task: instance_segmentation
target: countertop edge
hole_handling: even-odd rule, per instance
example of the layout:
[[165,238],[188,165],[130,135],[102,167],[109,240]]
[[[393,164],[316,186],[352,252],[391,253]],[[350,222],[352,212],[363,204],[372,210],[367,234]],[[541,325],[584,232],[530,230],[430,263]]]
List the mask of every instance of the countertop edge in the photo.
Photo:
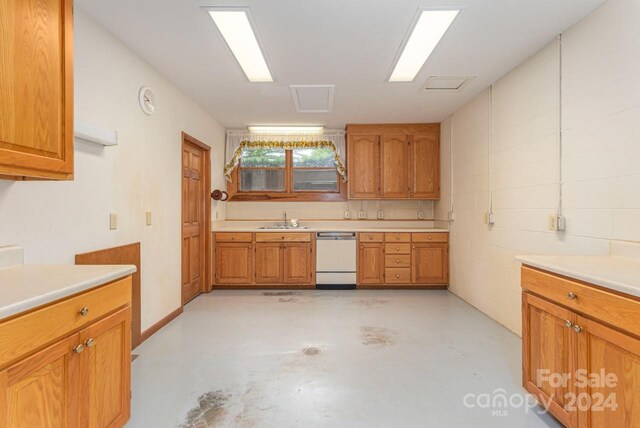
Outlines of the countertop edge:
[[135,273],[137,269],[135,265],[113,265],[114,268],[118,268],[111,272],[104,274],[79,282],[73,283],[66,287],[56,289],[46,293],[10,304],[0,308],[0,322],[7,318],[44,306],[53,302],[100,286],[105,284],[125,277]]
[[[640,288],[635,286],[595,275],[586,274],[569,268],[560,266],[554,263],[546,263],[532,258],[533,256],[517,256],[516,260],[520,261],[523,265],[530,266],[542,270],[564,276],[581,281],[608,289],[630,295],[631,296],[640,297]],[[629,260],[631,264],[636,262]],[[621,258],[613,258],[618,260]]]

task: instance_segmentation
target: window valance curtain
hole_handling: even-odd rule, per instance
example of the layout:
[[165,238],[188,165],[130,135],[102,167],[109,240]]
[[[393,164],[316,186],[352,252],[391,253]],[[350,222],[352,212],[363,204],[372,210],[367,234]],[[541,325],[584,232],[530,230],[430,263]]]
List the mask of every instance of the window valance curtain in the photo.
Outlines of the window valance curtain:
[[250,133],[245,130],[228,130],[226,134],[226,161],[224,170],[224,174],[227,181],[231,181],[231,174],[238,166],[244,148],[281,148],[287,150],[303,148],[328,148],[332,150],[334,154],[334,159],[338,172],[345,182],[347,178],[345,164],[346,155],[345,132],[342,130],[326,130],[322,133],[270,134],[260,134]]

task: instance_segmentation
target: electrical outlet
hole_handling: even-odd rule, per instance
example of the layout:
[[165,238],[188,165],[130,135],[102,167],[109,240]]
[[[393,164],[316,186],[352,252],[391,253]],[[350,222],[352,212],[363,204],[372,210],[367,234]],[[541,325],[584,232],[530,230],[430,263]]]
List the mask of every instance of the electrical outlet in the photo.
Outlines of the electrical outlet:
[[152,224],[152,212],[148,211],[150,212],[146,212],[146,224],[147,226],[151,226]]
[[495,222],[495,214],[491,212],[485,212],[484,217],[484,223],[488,225],[493,225]]
[[565,217],[554,214],[549,216],[549,222],[548,226],[550,231],[564,231],[566,228],[566,221]]
[[454,211],[450,211],[448,214],[449,218],[449,221],[453,222],[454,220],[455,222],[455,213]]
[[344,219],[351,219],[351,212],[349,211],[345,211],[344,214]]
[[377,219],[384,219],[384,214],[383,210],[378,210],[377,213]]
[[113,213],[111,213],[110,216],[109,221],[110,219],[109,225],[109,229],[112,230],[116,230],[118,226],[118,218],[117,214]]
[[566,227],[566,218],[562,216],[558,216],[557,219],[558,232],[559,231],[565,231]]
[[358,214],[358,219],[365,219],[367,218],[367,214],[366,211],[359,211]]
[[425,218],[425,216],[424,211],[417,211],[417,218],[420,220],[424,220]]

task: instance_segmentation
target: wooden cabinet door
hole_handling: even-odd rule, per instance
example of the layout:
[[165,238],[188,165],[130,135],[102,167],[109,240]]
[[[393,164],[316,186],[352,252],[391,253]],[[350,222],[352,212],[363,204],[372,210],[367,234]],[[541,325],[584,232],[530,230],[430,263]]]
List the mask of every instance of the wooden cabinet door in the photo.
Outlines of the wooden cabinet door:
[[215,275],[217,284],[229,284],[248,285],[252,283],[254,274],[253,267],[253,247],[251,243],[217,243],[215,250]]
[[412,246],[412,283],[416,284],[431,285],[444,285],[448,284],[449,276],[448,247],[448,243],[414,243]]
[[360,243],[359,247],[357,263],[357,272],[358,284],[369,285],[376,285],[384,283],[384,248],[382,243]]
[[640,339],[625,334],[597,322],[578,316],[576,323],[581,332],[576,334],[578,345],[578,367],[588,376],[596,375],[592,384],[585,382],[580,385],[577,405],[580,406],[586,402],[591,405],[580,409],[579,424],[581,428],[640,427]]
[[284,267],[282,243],[257,243],[255,253],[255,282],[261,284],[277,284],[283,282],[283,273]]
[[80,332],[80,338],[84,347],[84,351],[81,356],[81,426],[91,428],[123,427],[130,417],[130,378],[131,356],[131,308],[125,308],[92,325]]
[[394,199],[403,198],[407,198],[409,194],[408,182],[409,168],[408,152],[409,144],[407,135],[403,134],[395,135],[382,135],[380,140],[381,142],[381,193],[380,197]]
[[371,199],[379,197],[380,189],[380,144],[378,135],[348,135],[348,184],[349,198],[360,199]]
[[0,134],[0,176],[27,177],[53,179],[73,179],[73,135],[74,131],[73,106],[73,0],[1,0],[0,5]]
[[81,398],[80,392],[79,355],[72,349],[80,343],[80,335],[76,334],[60,341],[0,372],[0,426],[9,428],[38,427],[61,428],[83,426],[78,423],[78,403]]
[[311,281],[313,265],[311,255],[311,245],[307,243],[288,243],[283,244],[284,250],[284,282],[288,284],[309,284]]
[[[550,403],[550,410],[566,427],[577,427],[577,412],[570,410],[571,400],[569,394],[575,394],[575,384],[574,380],[576,365],[576,335],[572,327],[576,320],[576,316],[570,311],[524,291],[522,312],[523,322],[522,326],[523,342],[523,386],[542,403]],[[572,377],[566,382],[552,382],[552,376],[563,376],[567,375]]]
[[431,134],[417,134],[413,135],[410,145],[410,197],[418,199],[438,199],[440,196],[440,171],[439,135],[435,133]]

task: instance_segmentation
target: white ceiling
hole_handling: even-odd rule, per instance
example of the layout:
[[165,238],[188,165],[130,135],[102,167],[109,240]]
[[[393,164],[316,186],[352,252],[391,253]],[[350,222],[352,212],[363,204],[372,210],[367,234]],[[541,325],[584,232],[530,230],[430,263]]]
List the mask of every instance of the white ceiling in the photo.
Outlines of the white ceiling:
[[[438,122],[553,39],[556,34],[566,29],[597,7],[604,0],[315,0],[231,0],[224,2],[205,0],[75,0],[77,4],[199,104],[226,127],[243,127],[250,124],[314,124],[342,128],[346,123],[391,122]],[[462,6],[463,10],[413,83],[385,83],[398,49],[418,8],[429,6]],[[222,40],[213,23],[200,6],[250,6],[274,79],[275,83],[249,83]],[[333,111],[329,113],[296,113],[289,88],[289,84],[335,84]],[[427,92],[419,90],[430,75],[478,76],[457,92]]]

